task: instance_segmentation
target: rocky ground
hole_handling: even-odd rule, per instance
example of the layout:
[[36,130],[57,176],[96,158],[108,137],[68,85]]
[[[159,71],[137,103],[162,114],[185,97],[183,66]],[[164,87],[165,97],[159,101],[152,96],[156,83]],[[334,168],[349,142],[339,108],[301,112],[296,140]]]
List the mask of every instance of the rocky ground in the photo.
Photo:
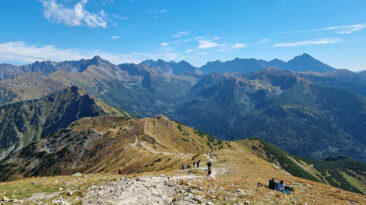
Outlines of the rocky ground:
[[[205,162],[201,164],[201,168],[195,168],[183,170],[161,171],[128,175],[120,175],[103,173],[97,174],[83,174],[77,173],[71,176],[41,177],[29,178],[0,184],[0,204],[48,204],[71,205],[82,204],[91,205],[98,204],[102,205],[107,204],[119,205],[130,204],[235,204],[286,204],[290,205],[297,204],[301,205],[336,204],[358,205],[366,204],[366,196],[345,191],[319,183],[294,177],[285,172],[273,168],[272,174],[267,171],[272,169],[268,165],[257,160],[244,159],[251,163],[242,164],[238,161],[228,162],[225,157],[230,155],[205,154]],[[277,176],[283,179],[295,189],[291,195],[268,189],[266,184],[271,176]],[[207,170],[206,161],[214,162],[211,177],[206,176]]]

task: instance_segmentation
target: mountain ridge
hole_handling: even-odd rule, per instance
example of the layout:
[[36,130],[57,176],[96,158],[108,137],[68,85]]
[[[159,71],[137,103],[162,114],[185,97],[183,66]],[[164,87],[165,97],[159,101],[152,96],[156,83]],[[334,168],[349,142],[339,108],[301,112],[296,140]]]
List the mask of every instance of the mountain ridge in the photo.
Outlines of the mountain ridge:
[[306,53],[297,56],[290,60],[286,62],[278,59],[274,59],[270,61],[263,60],[251,58],[250,59],[236,58],[234,60],[222,62],[223,61],[217,61],[209,62],[201,67],[201,69],[204,73],[217,72],[221,73],[228,72],[251,73],[269,67],[276,67],[282,69],[293,71],[305,71],[326,72],[330,72],[336,69],[323,63]]
[[127,175],[158,171],[176,171],[183,163],[188,165],[197,160],[205,161],[210,160],[215,164],[216,175],[230,175],[229,172],[235,172],[236,165],[256,167],[255,172],[246,170],[248,176],[264,177],[256,174],[258,170],[261,174],[269,172],[283,175],[289,178],[283,171],[291,173],[291,175],[334,186],[358,193],[365,194],[366,188],[361,181],[355,183],[356,178],[366,179],[366,165],[343,156],[330,158],[320,161],[309,160],[292,155],[260,139],[250,139],[235,141],[222,141],[203,132],[173,121],[162,115],[158,115],[154,118],[129,118],[114,116],[85,117],[78,120],[37,142],[33,143],[10,155],[4,160],[0,162],[0,180],[11,180],[24,177],[70,175],[76,172],[86,174],[122,172]]
[[125,113],[121,114],[118,110],[109,107],[85,93],[75,86],[73,86],[38,99],[17,102],[0,106],[0,117],[1,121],[0,126],[0,133],[1,159],[5,158],[11,152],[18,150],[31,143],[35,142],[49,134],[67,126],[72,122],[82,117],[112,114],[113,115],[128,115]]

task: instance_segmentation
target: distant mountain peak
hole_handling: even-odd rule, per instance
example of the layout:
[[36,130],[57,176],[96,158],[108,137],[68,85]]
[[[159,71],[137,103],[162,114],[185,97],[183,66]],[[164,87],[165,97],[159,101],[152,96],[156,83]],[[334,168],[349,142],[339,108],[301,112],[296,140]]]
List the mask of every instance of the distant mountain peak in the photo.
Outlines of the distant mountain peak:
[[294,71],[306,71],[325,72],[329,72],[334,70],[336,69],[332,67],[327,65],[316,59],[310,55],[306,53],[303,53],[302,55],[294,57],[293,59],[289,60],[286,64],[286,69]]
[[92,60],[99,60],[97,61],[103,60],[99,55],[97,55],[93,57]]
[[186,61],[182,61],[178,62],[172,61],[168,62],[161,59],[157,59],[156,61],[154,60],[146,60],[141,62],[140,64],[151,68],[156,69],[164,73],[172,73],[176,74],[187,73],[195,73],[196,68],[187,62]]
[[110,64],[110,62],[104,59],[97,55],[93,57],[93,58],[89,60],[90,64],[92,64],[97,65],[97,66],[101,64],[106,63]]
[[300,56],[304,57],[308,57],[313,58],[310,54],[306,53],[304,53],[301,55]]

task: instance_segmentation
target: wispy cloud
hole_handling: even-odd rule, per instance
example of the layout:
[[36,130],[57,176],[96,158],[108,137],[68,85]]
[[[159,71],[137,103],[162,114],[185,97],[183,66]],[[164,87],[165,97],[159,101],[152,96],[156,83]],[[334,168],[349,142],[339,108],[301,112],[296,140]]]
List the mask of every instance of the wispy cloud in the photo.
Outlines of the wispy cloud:
[[363,30],[366,28],[366,23],[362,23],[364,24],[345,25],[341,26],[333,26],[324,28],[308,30],[297,30],[293,31],[283,32],[280,34],[288,34],[301,33],[310,32],[329,31],[333,31],[339,34],[351,34],[351,33]]
[[189,35],[189,32],[185,31],[182,31],[178,32],[172,35],[172,37],[176,38],[180,38],[180,37]]
[[51,22],[59,23],[64,24],[68,26],[80,26],[85,25],[91,27],[100,27],[105,28],[107,27],[107,23],[105,19],[105,14],[104,10],[99,11],[99,13],[91,13],[85,9],[85,5],[87,4],[88,0],[82,0],[77,3],[73,8],[67,8],[62,4],[57,3],[56,0],[40,0],[44,8],[43,13],[47,20]]
[[167,11],[167,9],[156,9],[154,10],[150,10],[146,11],[146,13],[155,14],[160,14],[168,12]]
[[235,43],[233,44],[221,44],[219,49],[218,50],[219,52],[223,52],[230,51],[236,49],[247,47],[247,45],[243,43]]
[[111,17],[112,17],[119,20],[120,20],[126,21],[130,18],[126,16],[121,16],[114,14],[112,14]]
[[163,46],[168,46],[170,44],[168,43],[164,42],[160,44]]
[[317,45],[334,44],[340,42],[340,39],[336,38],[330,38],[326,39],[320,39],[314,40],[300,41],[296,42],[278,43],[273,45],[273,47],[293,47],[302,46],[313,45]]
[[219,44],[211,40],[199,40],[198,43],[199,41],[198,49],[205,49],[214,48],[218,46],[219,46]]
[[266,44],[270,42],[270,40],[268,38],[264,38],[260,40],[259,43],[260,44]]
[[343,26],[335,26],[321,29],[317,29],[321,31],[326,31],[333,30],[340,34],[350,34],[357,31],[360,31],[366,28],[366,23],[362,24],[349,25]]
[[161,15],[167,12],[169,10],[165,9],[157,9],[153,10],[147,10],[146,13],[154,15],[153,16],[153,18],[158,19],[160,16]]
[[120,39],[121,37],[122,36],[115,35],[110,37],[112,38],[110,39]]

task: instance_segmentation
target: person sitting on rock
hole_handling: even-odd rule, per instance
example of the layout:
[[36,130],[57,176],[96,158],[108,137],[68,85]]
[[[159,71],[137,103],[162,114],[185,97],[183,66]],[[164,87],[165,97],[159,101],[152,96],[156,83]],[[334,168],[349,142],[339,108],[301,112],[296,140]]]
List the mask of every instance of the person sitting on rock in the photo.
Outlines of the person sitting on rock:
[[210,161],[207,163],[208,169],[207,176],[210,177],[212,170],[211,169],[212,163]]

